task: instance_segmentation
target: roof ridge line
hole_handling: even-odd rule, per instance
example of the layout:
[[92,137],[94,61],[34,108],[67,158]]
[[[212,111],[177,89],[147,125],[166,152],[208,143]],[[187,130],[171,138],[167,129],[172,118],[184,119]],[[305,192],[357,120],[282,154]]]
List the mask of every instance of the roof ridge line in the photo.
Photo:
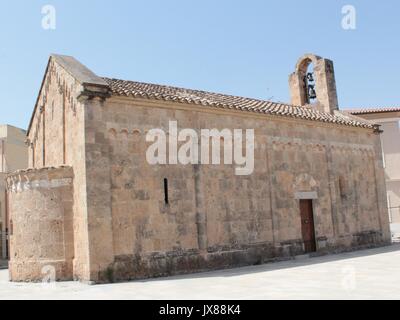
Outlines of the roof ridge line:
[[108,77],[100,76],[100,78],[104,79],[108,79],[110,80],[128,82],[138,84],[156,86],[181,90],[186,91],[191,91],[205,94],[209,94],[229,97],[233,98],[251,100],[251,101],[266,102],[277,104],[285,105],[291,107],[300,107],[302,106],[292,105],[292,104],[279,101],[275,101],[271,100],[256,98],[247,97],[236,95],[225,93],[210,91],[198,89],[185,88],[183,87],[173,85],[169,85],[156,83],[139,81],[120,79],[121,78]]

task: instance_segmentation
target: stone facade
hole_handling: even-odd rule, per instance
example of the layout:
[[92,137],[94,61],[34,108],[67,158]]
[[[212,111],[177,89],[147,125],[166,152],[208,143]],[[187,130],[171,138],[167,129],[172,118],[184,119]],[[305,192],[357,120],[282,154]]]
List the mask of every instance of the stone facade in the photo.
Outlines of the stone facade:
[[7,185],[9,192],[11,218],[10,223],[10,277],[12,281],[39,281],[53,268],[58,280],[68,280],[73,278],[74,239],[73,224],[73,191],[72,187],[73,175],[72,167],[61,167],[59,168],[47,168],[35,170],[19,171],[7,177]]
[[[140,91],[133,95],[115,94],[109,82],[95,75],[71,57],[51,56],[29,130],[31,171],[17,173],[8,178],[13,228],[10,271],[12,281],[38,280],[39,270],[44,264],[55,265],[57,280],[76,279],[84,281],[105,282],[153,277],[256,264],[293,257],[304,252],[299,204],[300,199],[312,199],[317,254],[387,244],[390,239],[379,133],[371,126],[354,117],[336,114],[335,107],[328,112],[311,110],[307,107],[284,106],[282,115],[270,114],[280,105],[272,105],[271,111],[262,113],[243,108],[217,108],[208,99],[217,95],[207,94],[198,98],[195,91],[184,91],[181,101],[161,94]],[[168,130],[169,120],[177,121],[180,128],[192,128],[199,132],[202,128],[255,129],[255,167],[252,175],[236,176],[234,165],[150,165],[146,160],[146,134],[153,128]],[[27,221],[31,221],[37,228],[23,237]],[[165,201],[165,180],[168,186],[169,201]],[[42,169],[49,166],[69,166],[58,169]],[[53,182],[69,180],[68,185]],[[255,106],[257,101],[249,100],[249,105]],[[69,250],[61,250],[61,241]],[[298,111],[306,118],[297,118]],[[43,180],[42,184],[29,181]],[[42,221],[46,232],[41,232]],[[49,178],[36,178],[44,174]],[[38,237],[43,240],[33,242]]]

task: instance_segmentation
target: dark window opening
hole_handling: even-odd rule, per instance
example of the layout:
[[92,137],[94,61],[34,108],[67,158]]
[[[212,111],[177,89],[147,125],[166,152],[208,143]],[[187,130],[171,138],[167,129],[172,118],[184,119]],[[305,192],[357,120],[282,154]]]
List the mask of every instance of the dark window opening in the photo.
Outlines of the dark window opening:
[[9,230],[7,230],[10,236],[11,235],[12,237],[13,233],[13,220],[10,220],[9,225]]
[[339,179],[339,185],[340,195],[342,198],[346,198],[348,188],[347,187],[347,183],[346,179],[342,176],[340,176]]
[[167,205],[169,204],[168,189],[168,180],[166,177],[164,180],[164,196],[165,204]]

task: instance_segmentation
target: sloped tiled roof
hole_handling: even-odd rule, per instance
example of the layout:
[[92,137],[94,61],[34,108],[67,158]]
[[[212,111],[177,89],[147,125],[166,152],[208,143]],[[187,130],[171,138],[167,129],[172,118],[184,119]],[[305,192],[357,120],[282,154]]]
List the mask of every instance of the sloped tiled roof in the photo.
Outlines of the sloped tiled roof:
[[131,97],[137,97],[151,99],[213,107],[217,108],[238,110],[273,115],[304,119],[357,127],[368,128],[373,128],[373,124],[337,111],[334,115],[329,113],[321,112],[308,107],[295,106],[287,104],[262,100],[208,92],[197,90],[186,89],[168,86],[152,84],[108,78],[103,78],[110,88],[113,95]]
[[361,109],[345,110],[348,112],[354,115],[368,114],[375,113],[379,113],[396,112],[400,112],[400,107],[385,107],[381,108],[365,108]]

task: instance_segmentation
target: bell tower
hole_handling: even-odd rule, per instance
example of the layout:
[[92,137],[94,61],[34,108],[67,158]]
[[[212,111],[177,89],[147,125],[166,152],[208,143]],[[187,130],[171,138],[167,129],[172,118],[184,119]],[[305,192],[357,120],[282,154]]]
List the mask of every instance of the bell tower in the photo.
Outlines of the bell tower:
[[[338,110],[338,103],[335,78],[333,63],[332,61],[312,54],[307,54],[300,58],[296,66],[295,72],[289,76],[289,82],[291,97],[291,104],[299,106],[311,106],[316,108],[317,110],[327,112],[333,114],[335,110]],[[312,65],[313,69],[309,70]]]

